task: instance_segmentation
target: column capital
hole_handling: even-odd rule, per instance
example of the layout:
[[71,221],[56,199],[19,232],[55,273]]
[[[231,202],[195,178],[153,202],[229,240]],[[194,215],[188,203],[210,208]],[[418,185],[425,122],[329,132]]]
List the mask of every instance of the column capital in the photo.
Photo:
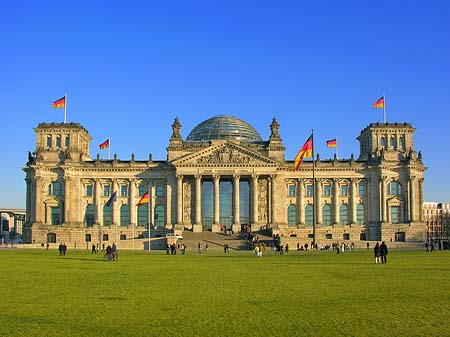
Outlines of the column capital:
[[176,178],[179,180],[182,180],[184,176],[181,174],[176,174]]
[[233,179],[235,180],[239,180],[241,176],[240,174],[233,174]]
[[196,180],[201,180],[203,176],[204,175],[199,174],[197,174],[195,175],[194,176]]
[[212,176],[215,182],[216,181],[220,179],[220,174],[213,174],[213,176]]
[[259,176],[258,174],[252,174],[251,176],[253,180],[258,180]]

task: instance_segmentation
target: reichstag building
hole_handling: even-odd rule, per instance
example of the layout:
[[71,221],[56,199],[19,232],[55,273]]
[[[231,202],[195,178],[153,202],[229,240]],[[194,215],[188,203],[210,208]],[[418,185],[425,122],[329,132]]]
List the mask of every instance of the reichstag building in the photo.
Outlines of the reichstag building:
[[[270,125],[270,137],[266,140],[247,122],[231,116],[219,115],[201,122],[183,140],[180,121],[175,117],[167,149],[167,160],[153,160],[151,153],[147,160],[136,160],[133,153],[127,160],[116,158],[106,160],[90,157],[91,137],[86,129],[78,123],[41,123],[36,128],[36,149],[29,153],[26,168],[26,222],[24,226],[24,242],[34,243],[49,242],[81,243],[120,242],[124,248],[127,241],[148,237],[148,229],[169,231],[218,232],[225,229],[236,232],[249,228],[253,231],[266,230],[281,236],[296,237],[308,243],[314,237],[319,244],[347,241],[358,242],[362,240],[407,241],[425,241],[427,231],[422,212],[424,171],[421,154],[414,149],[414,128],[408,123],[372,123],[362,130],[357,138],[360,145],[359,157],[320,159],[318,155],[314,158],[315,165],[313,185],[313,159],[305,159],[298,170],[294,170],[294,158],[286,159],[278,122],[274,117]],[[141,198],[148,190],[149,202],[137,205]],[[294,140],[300,146],[300,142],[309,138],[307,134]],[[107,203],[115,192],[114,202]]]

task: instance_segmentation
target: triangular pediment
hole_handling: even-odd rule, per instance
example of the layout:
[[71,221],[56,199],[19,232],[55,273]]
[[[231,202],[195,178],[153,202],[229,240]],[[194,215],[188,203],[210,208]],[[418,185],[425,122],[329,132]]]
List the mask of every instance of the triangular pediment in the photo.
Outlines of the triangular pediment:
[[390,206],[399,206],[401,205],[403,201],[400,197],[396,196],[394,196],[392,197],[387,199],[387,204]]
[[171,163],[176,166],[190,166],[194,165],[199,166],[240,166],[238,167],[247,166],[270,166],[274,167],[279,166],[277,162],[267,157],[246,148],[230,142],[226,142],[213,145],[175,160]]

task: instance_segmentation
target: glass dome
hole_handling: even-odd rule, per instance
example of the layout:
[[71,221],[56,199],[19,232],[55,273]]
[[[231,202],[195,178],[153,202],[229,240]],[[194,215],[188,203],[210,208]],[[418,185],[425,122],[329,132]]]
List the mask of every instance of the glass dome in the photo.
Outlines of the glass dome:
[[262,142],[262,139],[256,129],[246,122],[235,117],[227,115],[218,115],[204,121],[197,125],[190,133],[187,137],[185,141],[198,141],[221,140],[239,140],[245,142]]

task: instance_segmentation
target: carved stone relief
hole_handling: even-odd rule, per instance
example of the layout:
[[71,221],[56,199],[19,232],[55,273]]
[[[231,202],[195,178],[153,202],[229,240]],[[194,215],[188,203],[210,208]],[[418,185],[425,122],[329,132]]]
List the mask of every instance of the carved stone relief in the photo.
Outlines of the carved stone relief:
[[258,182],[258,194],[259,192],[258,201],[258,220],[261,221],[267,222],[268,216],[268,180],[265,178],[261,178]]
[[191,219],[191,190],[192,190],[190,182],[185,182],[184,184],[183,199],[184,197],[183,204],[183,222],[186,223],[190,223]]
[[197,159],[197,163],[202,164],[207,164],[228,163],[250,163],[252,159],[251,157],[240,152],[232,148],[225,146],[203,157]]

